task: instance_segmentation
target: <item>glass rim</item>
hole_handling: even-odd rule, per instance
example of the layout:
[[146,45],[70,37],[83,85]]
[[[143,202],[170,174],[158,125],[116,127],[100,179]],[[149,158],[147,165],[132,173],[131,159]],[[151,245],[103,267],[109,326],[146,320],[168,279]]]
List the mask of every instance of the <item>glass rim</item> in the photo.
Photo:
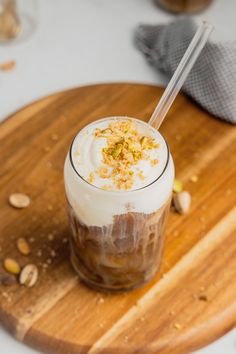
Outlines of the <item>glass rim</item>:
[[95,188],[96,190],[111,193],[118,193],[116,194],[128,193],[137,192],[142,190],[154,184],[155,183],[162,177],[166,170],[169,163],[170,157],[170,150],[168,144],[166,140],[158,130],[159,135],[160,134],[164,141],[166,145],[167,153],[167,157],[165,165],[161,173],[151,182],[143,187],[130,190],[106,190],[92,184],[80,175],[75,166],[73,161],[72,152],[73,145],[75,141],[76,137],[77,137],[81,130],[88,126],[93,124],[98,121],[108,120],[112,118],[119,119],[130,119],[143,123],[148,124],[147,122],[137,118],[121,116],[110,116],[112,117],[108,117],[97,119],[86,125],[75,135],[71,143],[69,150],[69,161],[74,171],[79,178],[84,182],[88,184],[91,188]]

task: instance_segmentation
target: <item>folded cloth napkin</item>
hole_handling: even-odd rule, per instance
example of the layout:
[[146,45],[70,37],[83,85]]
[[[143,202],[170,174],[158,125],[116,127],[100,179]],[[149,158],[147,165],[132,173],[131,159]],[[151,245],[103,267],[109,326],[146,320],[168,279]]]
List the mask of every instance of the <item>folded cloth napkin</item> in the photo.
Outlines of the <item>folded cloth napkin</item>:
[[[226,43],[214,43],[209,41],[204,48],[183,86],[183,91],[191,97],[205,109],[214,115],[229,122],[236,124],[236,42]],[[135,42],[137,46],[145,55],[151,64],[158,69],[165,73],[171,78],[189,44],[195,32],[197,27],[191,18],[183,18],[166,25],[140,25],[135,32]]]

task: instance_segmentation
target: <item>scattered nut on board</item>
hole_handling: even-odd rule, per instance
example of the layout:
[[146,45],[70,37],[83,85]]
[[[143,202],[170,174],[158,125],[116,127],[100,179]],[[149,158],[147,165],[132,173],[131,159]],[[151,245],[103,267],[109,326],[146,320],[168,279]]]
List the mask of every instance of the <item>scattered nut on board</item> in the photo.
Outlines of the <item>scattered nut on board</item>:
[[56,133],[52,133],[54,134],[51,134],[51,138],[53,141],[57,141],[59,137],[58,136]]
[[179,330],[183,327],[178,323],[174,323],[174,328],[178,330]]
[[199,178],[198,177],[197,175],[194,175],[190,177],[190,180],[195,183],[197,182]]
[[48,236],[48,240],[53,241],[54,239],[54,235],[51,233],[49,233]]
[[18,262],[11,258],[6,258],[3,263],[4,267],[6,271],[12,274],[16,274],[16,275],[20,273],[21,269],[18,263]]
[[198,300],[206,302],[208,301],[207,295],[205,294],[199,294],[198,296]]
[[177,179],[174,179],[173,190],[173,191],[177,193],[182,191],[183,189],[183,185],[181,181]]
[[190,192],[185,191],[181,191],[183,192],[176,193],[173,198],[173,203],[175,208],[177,212],[181,214],[185,214],[189,211],[191,203],[191,197],[189,193]]
[[50,251],[51,256],[55,258],[56,257],[56,253],[55,250],[51,250],[51,253]]
[[10,205],[16,208],[24,208],[28,207],[30,203],[30,199],[26,194],[18,193],[14,193],[10,195],[9,200]]
[[36,265],[32,264],[28,264],[21,271],[19,280],[20,284],[25,286],[28,287],[33,287],[36,283],[38,279],[38,269]]
[[4,71],[8,71],[13,69],[15,67],[16,63],[14,60],[9,60],[11,61],[7,61],[0,64],[0,70]]
[[99,303],[99,305],[104,303],[105,301],[103,297],[99,297],[96,302],[98,305]]
[[29,255],[30,253],[30,247],[27,241],[23,238],[19,238],[17,241],[17,247],[19,251],[22,255]]

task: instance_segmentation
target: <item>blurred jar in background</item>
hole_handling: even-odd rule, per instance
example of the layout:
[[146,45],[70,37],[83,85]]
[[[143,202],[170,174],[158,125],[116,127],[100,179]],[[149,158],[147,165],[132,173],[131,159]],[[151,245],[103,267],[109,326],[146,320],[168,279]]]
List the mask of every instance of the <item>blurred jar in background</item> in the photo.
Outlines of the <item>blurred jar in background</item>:
[[12,44],[20,42],[27,39],[29,37],[34,33],[37,26],[38,18],[38,0],[0,0],[0,44]]
[[159,5],[163,8],[169,11],[179,13],[187,13],[200,11],[205,9],[212,1],[213,0],[154,0],[154,4],[155,3]]
[[15,0],[0,0],[0,41],[5,41],[13,38],[17,36],[17,35],[20,31],[21,28]]

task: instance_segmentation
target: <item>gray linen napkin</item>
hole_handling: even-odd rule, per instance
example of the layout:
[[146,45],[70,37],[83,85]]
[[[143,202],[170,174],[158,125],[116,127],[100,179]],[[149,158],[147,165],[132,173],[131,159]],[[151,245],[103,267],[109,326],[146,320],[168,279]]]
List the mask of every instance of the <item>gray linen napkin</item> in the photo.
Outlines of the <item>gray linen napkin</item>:
[[[198,58],[183,87],[183,91],[191,97],[205,109],[214,115],[229,122],[236,124],[236,42],[227,43],[214,43],[209,41]],[[137,46],[145,55],[152,65],[166,74],[171,77],[177,67],[195,32],[197,27],[195,23],[189,18],[183,18],[166,25],[141,25],[136,29],[135,36],[135,42]]]

